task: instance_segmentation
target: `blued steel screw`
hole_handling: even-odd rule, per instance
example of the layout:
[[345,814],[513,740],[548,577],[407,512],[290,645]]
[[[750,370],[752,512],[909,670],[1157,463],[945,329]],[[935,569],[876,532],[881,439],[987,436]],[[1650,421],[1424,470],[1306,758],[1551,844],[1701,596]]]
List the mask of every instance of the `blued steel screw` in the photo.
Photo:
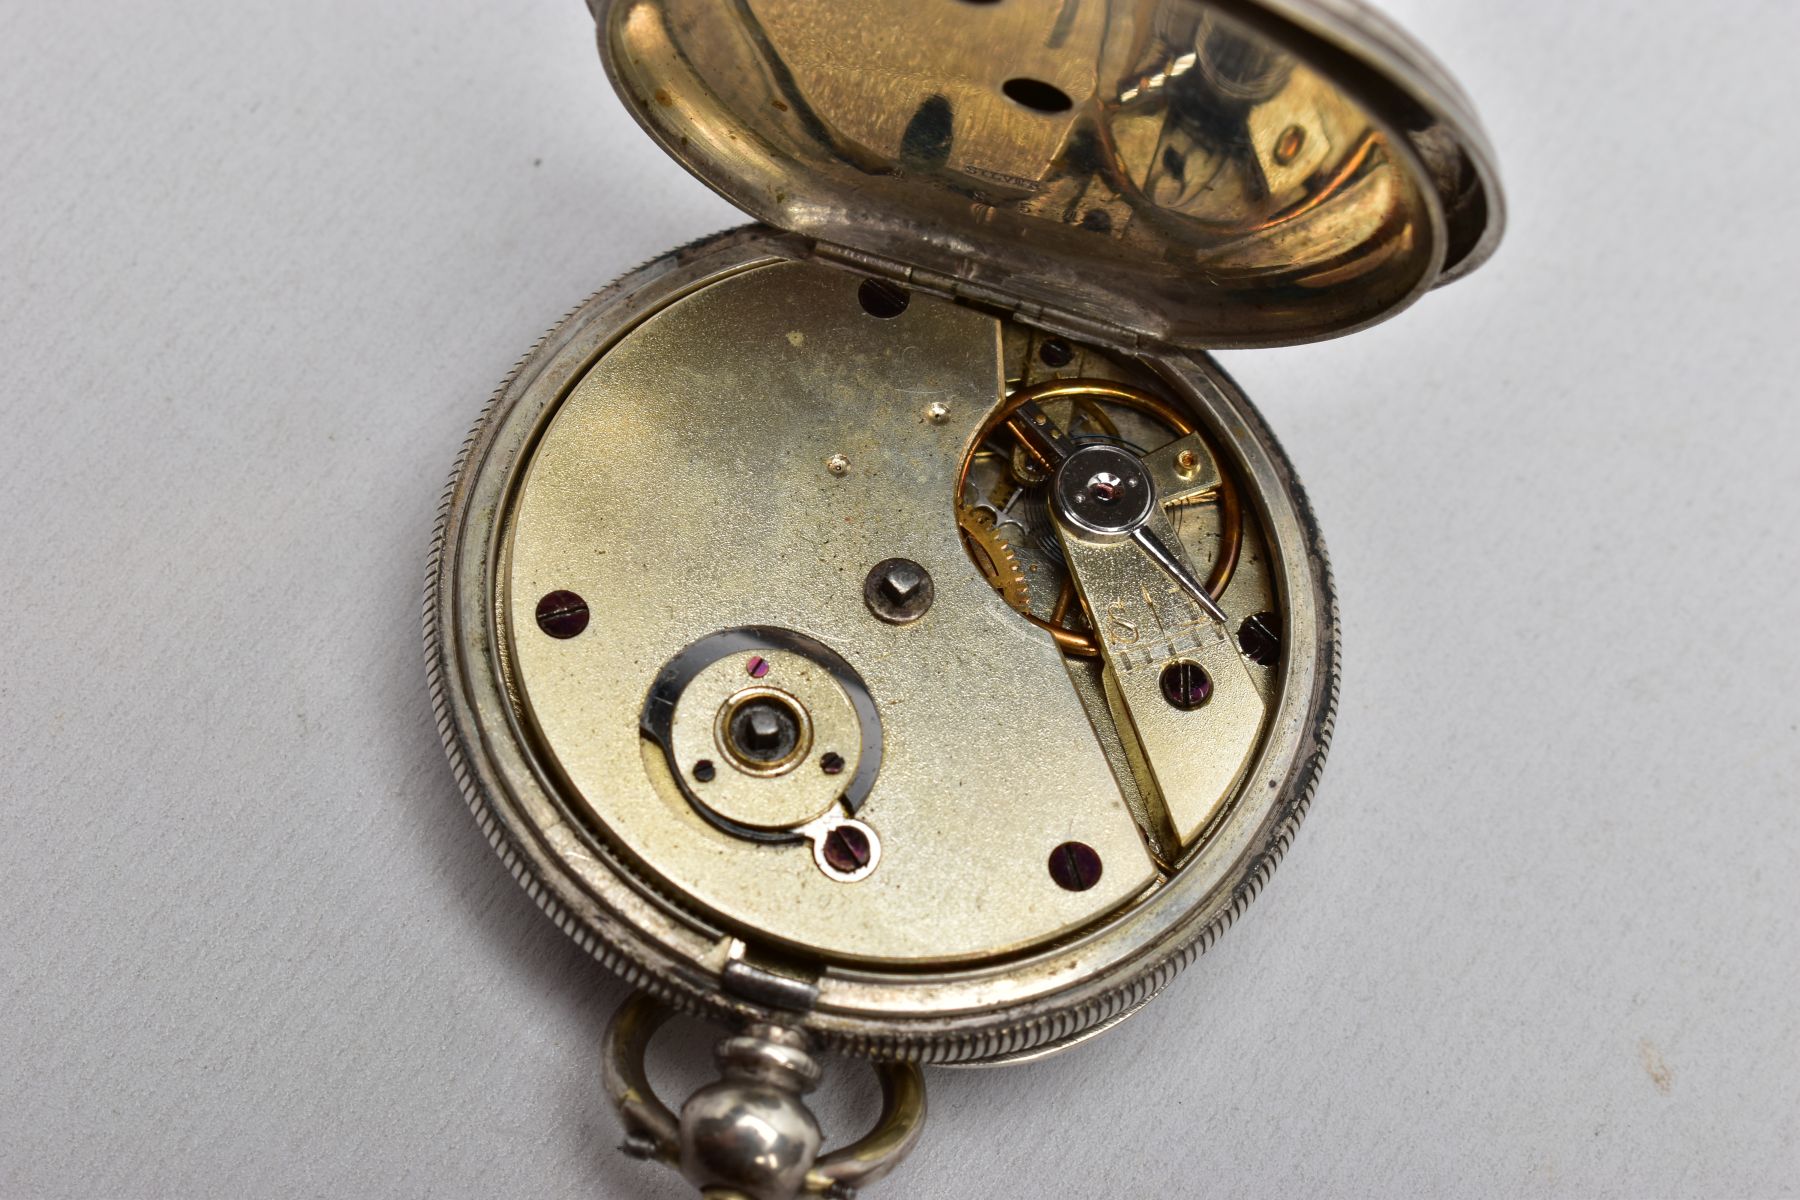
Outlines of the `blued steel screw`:
[[716,768],[711,760],[703,759],[696,762],[692,770],[693,777],[698,781],[703,783],[712,781],[716,774]]
[[1267,667],[1275,664],[1279,657],[1281,646],[1281,625],[1279,616],[1271,612],[1262,612],[1247,618],[1240,626],[1238,633],[1239,644],[1246,656],[1259,665]]
[[1043,364],[1054,369],[1068,365],[1073,360],[1073,349],[1067,341],[1059,337],[1052,337],[1042,342],[1039,348],[1039,358]]
[[559,639],[573,638],[585,630],[589,622],[589,611],[586,601],[578,594],[565,590],[557,590],[548,593],[541,598],[536,608],[536,619],[540,627],[546,634]]
[[1092,847],[1082,842],[1070,841],[1057,846],[1049,857],[1049,873],[1058,886],[1070,891],[1086,891],[1099,881],[1103,870],[1100,856]]
[[823,773],[829,775],[836,775],[841,773],[846,765],[843,756],[835,751],[831,751],[821,755],[820,766]]
[[872,848],[867,835],[854,825],[838,825],[826,834],[821,851],[822,857],[831,868],[842,874],[850,874],[866,866],[872,858]]
[[1214,684],[1201,664],[1188,660],[1176,660],[1164,668],[1159,678],[1160,687],[1165,700],[1175,708],[1185,711],[1197,710],[1211,698]]

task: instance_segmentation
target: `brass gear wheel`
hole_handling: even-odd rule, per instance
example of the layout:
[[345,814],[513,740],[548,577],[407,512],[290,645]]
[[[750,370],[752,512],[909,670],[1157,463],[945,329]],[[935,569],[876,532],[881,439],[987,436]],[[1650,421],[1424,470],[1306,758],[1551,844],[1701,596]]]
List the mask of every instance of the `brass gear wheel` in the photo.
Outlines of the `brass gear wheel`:
[[979,509],[961,506],[958,513],[958,523],[973,558],[986,579],[1014,609],[1022,613],[1030,613],[1030,587],[1013,547],[998,533],[992,513]]

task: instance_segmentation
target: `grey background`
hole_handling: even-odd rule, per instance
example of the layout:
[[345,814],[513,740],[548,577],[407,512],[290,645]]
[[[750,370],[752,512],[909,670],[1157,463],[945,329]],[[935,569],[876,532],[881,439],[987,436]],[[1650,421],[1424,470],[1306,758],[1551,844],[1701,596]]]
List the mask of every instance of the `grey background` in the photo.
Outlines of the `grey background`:
[[[0,9],[0,715],[0,895],[0,1196],[679,1196],[673,1177],[620,1158],[596,1077],[598,1037],[623,990],[544,921],[477,836],[443,763],[427,705],[416,628],[424,557],[443,477],[490,388],[549,322],[635,262],[738,219],[643,138],[608,91],[577,1],[14,3]],[[1271,889],[1221,945],[1138,1019],[1067,1057],[1013,1072],[934,1072],[928,1140],[880,1196],[1232,1195],[1753,1196],[1800,1194],[1800,725],[1794,509],[1800,503],[1795,108],[1800,12],[1791,2],[1391,2],[1478,98],[1507,171],[1513,225],[1492,265],[1379,330],[1314,348],[1226,355],[1299,464],[1333,546],[1346,635],[1338,741],[1311,819]],[[843,1136],[874,1111],[864,1069],[845,1064],[821,1106]],[[708,1033],[690,1025],[660,1053],[671,1090],[702,1078]]]

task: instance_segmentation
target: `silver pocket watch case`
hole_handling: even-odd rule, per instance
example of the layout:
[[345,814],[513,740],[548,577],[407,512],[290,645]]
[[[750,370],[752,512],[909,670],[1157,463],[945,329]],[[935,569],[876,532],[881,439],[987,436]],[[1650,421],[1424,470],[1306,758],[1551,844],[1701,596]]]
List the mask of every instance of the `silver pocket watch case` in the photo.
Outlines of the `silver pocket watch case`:
[[[998,1064],[1036,1058],[1103,1031],[1141,1006],[1216,939],[1268,880],[1310,803],[1329,740],[1338,681],[1337,620],[1323,545],[1295,473],[1264,421],[1206,351],[1313,341],[1379,322],[1491,254],[1503,222],[1492,158],[1461,92],[1404,34],[1349,0],[1084,5],[1063,0],[876,0],[829,6],[789,0],[593,0],[602,59],[622,99],[659,145],[757,221],[649,262],[583,303],[526,355],[484,412],[455,469],[433,548],[424,625],[432,693],[455,778],[500,857],[559,926],[638,989],[609,1031],[604,1080],[634,1155],[667,1161],[713,1198],[848,1195],[892,1169],[923,1128],[923,1064]],[[820,1048],[873,1059],[886,1103],[867,1137],[828,1152],[801,1097],[818,1080]],[[644,1077],[647,1040],[675,1009],[724,1024],[719,1080],[673,1111]]]

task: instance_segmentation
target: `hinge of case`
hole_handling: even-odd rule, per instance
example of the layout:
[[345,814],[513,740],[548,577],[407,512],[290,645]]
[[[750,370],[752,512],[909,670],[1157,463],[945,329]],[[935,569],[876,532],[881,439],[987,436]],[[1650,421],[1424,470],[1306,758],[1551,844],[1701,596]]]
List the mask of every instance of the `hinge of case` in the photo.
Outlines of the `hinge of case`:
[[720,976],[721,990],[765,1007],[801,1012],[812,1010],[817,1001],[819,988],[816,974],[797,964],[785,962],[732,937]]
[[862,273],[893,280],[914,288],[1003,312],[1026,324],[1079,340],[1133,352],[1151,350],[1155,342],[1137,330],[1080,315],[1072,311],[1019,299],[991,287],[930,270],[917,268],[904,262],[851,247],[825,242],[814,242],[815,253],[821,258],[840,263]]

